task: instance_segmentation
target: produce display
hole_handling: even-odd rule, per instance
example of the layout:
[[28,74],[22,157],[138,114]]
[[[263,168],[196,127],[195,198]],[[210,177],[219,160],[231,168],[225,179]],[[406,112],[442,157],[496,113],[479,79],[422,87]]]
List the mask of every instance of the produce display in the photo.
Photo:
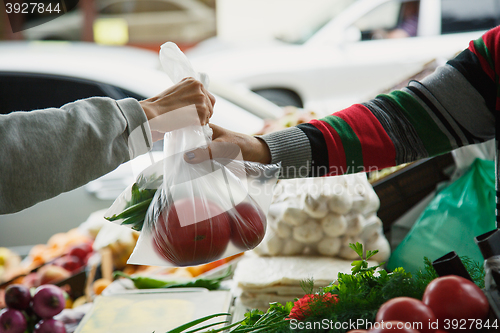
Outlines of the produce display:
[[29,288],[23,285],[14,284],[7,287],[5,291],[5,301],[7,308],[0,310],[0,333],[66,333],[65,324],[53,318],[65,308],[66,302],[63,290],[54,285],[42,285],[33,290],[33,295]]
[[[46,244],[39,244],[34,246],[31,250],[28,256],[30,262],[34,265],[39,265],[47,263],[64,255],[68,255],[72,248],[84,244],[92,243],[93,239],[88,235],[83,233],[76,228],[68,231],[69,232],[55,234],[50,237]],[[83,261],[86,259],[82,257],[79,259]]]
[[85,266],[89,256],[93,253],[92,244],[90,240],[77,245],[71,246],[66,250],[69,252],[63,254],[54,260],[50,261],[43,265],[35,271],[29,273],[25,276],[22,276],[14,281],[17,283],[21,283],[29,287],[36,287],[44,284],[55,283],[68,278],[82,270]]
[[163,288],[167,289],[172,288],[204,288],[210,290],[217,290],[220,286],[221,281],[225,279],[230,275],[231,271],[229,269],[226,273],[214,278],[200,278],[194,279],[190,281],[185,282],[181,282],[174,280],[159,279],[146,276],[134,275],[136,276],[130,276],[124,273],[119,271],[115,272],[115,276],[130,279],[134,284],[137,289],[150,289]]
[[254,251],[260,255],[267,255],[271,256],[288,255],[315,254],[351,260],[356,258],[356,253],[349,248],[350,243],[363,242],[367,250],[380,250],[373,259],[380,262],[387,260],[390,254],[390,246],[383,233],[381,220],[377,217],[376,213],[380,206],[380,202],[372,187],[368,182],[365,173],[332,177],[280,180],[276,187],[272,204],[270,208],[268,228],[264,241]]
[[179,267],[148,266],[136,265],[127,265],[123,270],[119,271],[131,276],[153,276],[168,279],[175,279],[180,278],[187,279],[191,279],[210,274],[215,270],[220,268],[222,266],[227,266],[236,265],[237,259],[244,254],[239,252],[239,254],[209,263],[195,266]]
[[16,253],[4,247],[0,247],[0,283],[7,281],[14,277],[16,273],[21,261],[21,257]]
[[[246,313],[243,320],[234,322],[223,329],[210,330],[211,333],[226,331],[232,333],[273,332],[277,333],[292,332],[347,332],[351,333],[395,331],[413,333],[475,332],[484,331],[498,332],[499,326],[498,319],[489,317],[489,305],[486,297],[480,288],[484,286],[484,268],[479,264],[463,257],[463,263],[474,282],[454,275],[439,277],[428,259],[424,258],[424,267],[413,275],[399,268],[390,273],[381,268],[379,264],[371,267],[369,261],[378,251],[366,251],[360,243],[349,245],[360,258],[351,263],[351,274],[339,273],[337,279],[325,287],[317,289],[313,280],[304,280],[302,286],[307,295],[283,305],[277,302],[271,303],[269,309],[265,312],[254,309]],[[199,332],[209,332],[207,328],[193,329],[194,325],[202,323],[210,318],[222,316],[224,314],[216,314],[186,324],[166,333]],[[366,252],[366,259],[362,259]]]
[[[77,229],[51,237],[48,243],[35,246],[27,257],[21,262],[20,257],[9,250],[4,253],[9,256],[4,260],[17,264],[9,266],[8,276],[15,278],[0,288],[0,333],[9,332],[38,333],[50,333],[73,332],[85,313],[80,306],[93,301],[95,297],[102,294],[113,283],[113,278],[97,278],[95,273],[102,270],[92,268],[106,252],[110,256],[111,268],[116,269],[116,276],[122,275],[132,280],[137,287],[150,289],[156,286],[150,282],[155,281],[163,288],[205,288],[211,290],[218,289],[222,280],[227,278],[230,271],[222,271],[222,265],[228,266],[242,254],[239,254],[203,265],[183,267],[167,267],[128,265],[126,262],[138,239],[138,232],[113,225],[105,220],[102,211],[94,214]],[[81,288],[86,294],[78,298],[72,297],[72,291],[67,284],[59,288],[51,284],[86,272],[86,279],[80,280]],[[54,293],[53,287],[63,291],[64,297],[48,297]],[[109,230],[109,226],[125,230],[119,234]],[[67,309],[63,312],[56,315],[60,307]],[[30,273],[25,271],[32,266],[36,268]],[[210,272],[220,267],[220,272],[216,274]],[[36,287],[40,287],[40,292],[34,297]],[[76,266],[76,257],[80,260]],[[21,274],[16,279],[14,274]],[[88,263],[82,266],[79,262]],[[92,249],[95,244],[96,250]],[[52,257],[57,253],[57,257]]]
[[[0,282],[6,282],[17,277],[13,282],[27,285],[29,287],[34,287],[48,283],[54,283],[65,279],[79,271],[83,268],[88,258],[93,251],[92,246],[93,239],[88,235],[83,233],[77,229],[73,229],[65,233],[58,233],[49,238],[47,244],[39,244],[34,246],[30,251],[27,257],[21,262],[19,257],[11,252],[3,261],[11,263],[4,266],[4,280]],[[3,251],[3,253],[10,253],[0,249],[0,259]],[[11,260],[17,256],[19,259]]]

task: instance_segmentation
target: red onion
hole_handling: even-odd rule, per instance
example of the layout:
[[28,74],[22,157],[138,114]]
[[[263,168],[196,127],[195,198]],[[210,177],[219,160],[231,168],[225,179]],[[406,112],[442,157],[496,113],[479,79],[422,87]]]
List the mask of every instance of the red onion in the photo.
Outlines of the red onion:
[[66,333],[66,331],[64,323],[60,321],[51,318],[49,319],[44,319],[37,323],[33,332],[34,333]]
[[27,328],[27,323],[26,319],[21,311],[14,309],[7,308],[0,312],[0,333],[23,333]]
[[58,286],[52,285],[46,284],[48,285],[43,285],[37,288],[33,297],[33,302],[32,307],[34,312],[42,318],[50,318],[59,313],[65,308],[65,300],[63,292]]
[[29,288],[23,285],[18,284],[14,284],[7,287],[5,291],[5,302],[8,307],[13,309],[22,310],[27,309],[29,306],[32,298],[30,292]]

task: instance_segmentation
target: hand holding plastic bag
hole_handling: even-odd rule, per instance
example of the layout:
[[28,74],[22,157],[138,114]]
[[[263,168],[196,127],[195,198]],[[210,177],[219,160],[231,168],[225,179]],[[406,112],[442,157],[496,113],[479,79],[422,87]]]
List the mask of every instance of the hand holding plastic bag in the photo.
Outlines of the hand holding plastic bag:
[[[108,211],[106,215],[110,220],[142,231],[129,263],[136,264],[185,266],[202,264],[220,259],[256,247],[263,238],[266,228],[266,217],[272,196],[272,189],[276,182],[280,165],[263,165],[255,163],[245,162],[240,159],[207,159],[203,162],[196,164],[186,163],[185,153],[198,148],[206,148],[211,142],[212,131],[208,125],[202,126],[196,116],[196,108],[192,106],[167,113],[161,120],[174,124],[173,129],[164,135],[164,160],[150,166],[139,175],[135,184],[125,190]],[[172,43],[166,43],[161,47],[160,58],[163,67],[175,83],[188,75],[208,83],[208,78],[195,72],[182,52]]]
[[185,55],[178,47],[175,43],[167,42],[162,45],[160,49],[160,60],[162,67],[167,74],[174,83],[180,82],[184,78],[188,77],[192,77],[200,81],[207,89],[209,85],[209,77],[205,73],[201,73],[197,72],[193,69],[191,64]]

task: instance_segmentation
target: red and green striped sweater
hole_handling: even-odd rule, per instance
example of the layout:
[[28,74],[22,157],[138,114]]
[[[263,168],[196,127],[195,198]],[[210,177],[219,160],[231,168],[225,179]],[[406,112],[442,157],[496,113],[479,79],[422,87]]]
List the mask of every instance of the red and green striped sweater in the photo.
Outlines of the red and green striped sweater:
[[273,162],[282,162],[282,178],[323,176],[374,170],[392,166],[444,153],[461,146],[482,142],[495,138],[495,119],[500,109],[500,26],[487,32],[480,38],[471,42],[468,48],[420,82],[412,81],[406,88],[378,96],[374,99],[365,103],[354,105],[324,118],[281,131],[262,136],[270,148]]

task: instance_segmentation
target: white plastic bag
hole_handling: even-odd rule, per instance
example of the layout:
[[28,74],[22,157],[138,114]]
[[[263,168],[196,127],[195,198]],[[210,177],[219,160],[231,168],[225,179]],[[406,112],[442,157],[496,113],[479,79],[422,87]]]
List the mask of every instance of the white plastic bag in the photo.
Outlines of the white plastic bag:
[[[206,156],[206,161],[196,164],[187,163],[186,153],[195,149],[207,147],[211,142],[212,133],[210,127],[193,121],[197,116],[196,108],[192,106],[166,113],[162,121],[182,123],[182,126],[169,126],[176,129],[164,134],[164,159],[150,166],[139,175],[136,182],[124,191],[107,212],[105,216],[115,222],[141,231],[136,247],[128,262],[132,264],[187,266],[202,264],[230,256],[255,247],[262,241],[266,228],[266,218],[279,170],[279,165],[265,165],[243,161],[239,159],[211,159]],[[166,43],[161,47],[160,58],[163,67],[175,83],[188,76],[200,79],[205,85],[208,81],[208,77],[195,72],[182,52],[172,43]],[[205,149],[196,152],[209,154]]]

